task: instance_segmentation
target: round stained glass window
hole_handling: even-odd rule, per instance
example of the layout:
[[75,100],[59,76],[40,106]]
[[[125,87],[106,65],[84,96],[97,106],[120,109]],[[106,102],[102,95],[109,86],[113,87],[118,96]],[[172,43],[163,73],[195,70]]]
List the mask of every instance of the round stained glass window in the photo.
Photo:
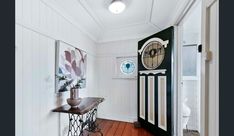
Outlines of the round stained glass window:
[[134,62],[130,60],[126,60],[122,62],[120,66],[121,72],[125,74],[131,74],[135,71],[135,67],[136,67]]
[[153,42],[148,43],[144,49],[142,53],[142,62],[143,66],[147,69],[154,69],[158,67],[162,62],[164,58],[165,54],[165,50],[163,45],[161,45],[163,44],[157,41],[153,41]]

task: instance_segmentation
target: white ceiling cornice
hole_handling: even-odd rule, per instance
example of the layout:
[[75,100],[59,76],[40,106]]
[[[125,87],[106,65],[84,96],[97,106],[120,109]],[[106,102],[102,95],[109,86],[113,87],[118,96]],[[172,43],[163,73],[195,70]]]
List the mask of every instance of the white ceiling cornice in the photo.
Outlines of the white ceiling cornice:
[[187,11],[192,5],[196,0],[179,0],[178,4],[176,5],[176,9],[177,9],[175,13],[174,14],[174,18],[171,19],[170,24],[176,25],[180,23],[180,22],[183,18]]
[[89,4],[85,1],[87,0],[77,0],[86,11],[90,16],[97,24],[100,28],[101,29],[105,28],[104,27],[103,24],[100,20],[95,14],[93,11],[92,13],[92,11],[88,5]]
[[[108,29],[111,31],[114,29],[125,29],[131,26],[146,25],[149,23],[151,23],[153,27],[160,28],[157,25],[151,22],[152,11],[153,7],[154,0],[148,0],[151,2],[148,2],[148,7],[151,7],[146,9],[148,10],[145,15],[145,20],[140,21],[142,22],[129,23],[121,26],[117,26],[116,28]],[[77,0],[82,6],[89,14],[92,19],[98,24],[96,25],[99,25],[101,29],[105,29],[104,25],[100,18],[93,11],[87,2],[87,0]]]
[[86,35],[96,43],[100,43],[121,40],[141,38],[144,36],[148,36],[157,32],[176,23],[176,21],[182,12],[189,0],[147,0],[143,1],[139,0],[125,0],[127,7],[126,11],[119,15],[113,15],[109,12],[107,7],[111,0],[71,0],[67,1],[59,0],[42,0],[45,2],[50,3],[50,6],[54,8],[58,13],[68,20],[73,24]]

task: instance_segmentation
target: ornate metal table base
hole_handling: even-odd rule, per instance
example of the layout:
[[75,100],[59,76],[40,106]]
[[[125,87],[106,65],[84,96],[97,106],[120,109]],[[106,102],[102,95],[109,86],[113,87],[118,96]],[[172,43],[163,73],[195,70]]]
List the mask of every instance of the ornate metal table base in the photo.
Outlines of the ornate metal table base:
[[77,108],[70,108],[72,107],[68,105],[64,105],[52,110],[54,112],[64,113],[68,113],[69,117],[69,125],[68,136],[84,136],[84,131],[85,129],[88,133],[89,136],[89,132],[99,132],[101,136],[103,136],[101,129],[98,128],[98,124],[96,122],[97,113],[97,109],[98,105],[104,101],[104,98],[96,97],[83,97],[85,98],[81,98],[81,100]]
[[84,130],[88,131],[89,132],[96,133],[96,132],[100,133],[101,136],[103,136],[103,135],[100,128],[98,128],[98,124],[96,123],[97,111],[97,107],[94,108],[85,114],[83,115],[69,113],[69,125],[68,136],[83,136],[84,134],[83,135]]

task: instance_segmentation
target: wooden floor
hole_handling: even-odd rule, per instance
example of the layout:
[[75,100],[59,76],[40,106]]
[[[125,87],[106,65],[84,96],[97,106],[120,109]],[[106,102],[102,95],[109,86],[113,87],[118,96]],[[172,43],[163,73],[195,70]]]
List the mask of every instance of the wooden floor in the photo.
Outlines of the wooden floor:
[[[99,124],[99,129],[100,127],[104,136],[153,136],[153,135],[149,133],[149,132],[142,128],[135,128],[133,124],[131,123],[116,121],[111,120],[97,119],[97,123]],[[89,135],[90,136],[100,136],[100,134],[98,133],[89,133]],[[85,136],[87,136],[88,134],[88,133],[85,133]]]

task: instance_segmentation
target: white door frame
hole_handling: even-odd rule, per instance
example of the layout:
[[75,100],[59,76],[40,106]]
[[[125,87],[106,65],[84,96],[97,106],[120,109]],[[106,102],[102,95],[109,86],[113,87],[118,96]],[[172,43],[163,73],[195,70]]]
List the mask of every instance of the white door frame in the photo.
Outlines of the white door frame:
[[219,0],[203,0],[202,7],[202,46],[203,44],[202,51],[202,62],[201,66],[202,74],[201,81],[202,79],[202,89],[201,87],[202,95],[202,103],[206,103],[200,106],[202,106],[201,116],[202,122],[201,130],[202,134],[201,136],[219,136],[219,31]]
[[[182,26],[187,17],[189,17],[189,16],[193,10],[197,5],[200,1],[201,0],[194,0],[194,1],[189,4],[191,5],[188,5],[187,11],[183,13],[185,14],[176,22],[176,26],[175,33],[176,37],[174,38],[178,39],[176,41],[177,49],[175,50],[176,54],[175,64],[176,62],[177,64],[176,68],[177,74],[176,79],[174,79],[178,82],[175,82],[176,86],[175,86],[177,91],[176,92],[175,99],[174,103],[175,102],[174,106],[176,107],[174,111],[175,114],[174,115],[175,120],[174,121],[174,136],[182,136],[183,133],[182,128],[182,115],[181,117],[182,109],[182,66],[181,68],[182,64],[182,36],[183,30]],[[206,104],[201,101],[201,106],[200,108],[202,112],[202,106]],[[202,117],[205,114],[201,114],[200,116],[201,119],[206,117]],[[202,123],[205,123],[201,121],[200,127],[202,128],[203,127]],[[200,136],[206,136],[204,135],[200,134],[202,135]],[[202,96],[200,97],[202,100]],[[204,94],[200,94],[202,95]]]
[[[219,21],[218,23],[219,15],[219,0],[202,0],[202,28],[201,33],[202,49],[201,72],[201,111],[200,115],[201,121],[201,128],[200,132],[201,136],[219,136],[219,54]],[[181,76],[177,75],[182,75],[181,72],[181,42],[181,32],[182,34],[181,24],[183,20],[192,9],[191,5],[185,14],[181,19],[175,23],[176,27],[175,31],[177,49],[175,49],[176,54],[175,59],[176,64],[175,69],[177,73],[175,81],[175,86],[176,90],[174,100],[175,104],[174,115],[174,136],[181,136],[182,134],[181,123],[178,122],[181,121],[179,113],[181,113],[181,104],[180,106],[181,100]],[[192,5],[196,5],[193,2]]]

